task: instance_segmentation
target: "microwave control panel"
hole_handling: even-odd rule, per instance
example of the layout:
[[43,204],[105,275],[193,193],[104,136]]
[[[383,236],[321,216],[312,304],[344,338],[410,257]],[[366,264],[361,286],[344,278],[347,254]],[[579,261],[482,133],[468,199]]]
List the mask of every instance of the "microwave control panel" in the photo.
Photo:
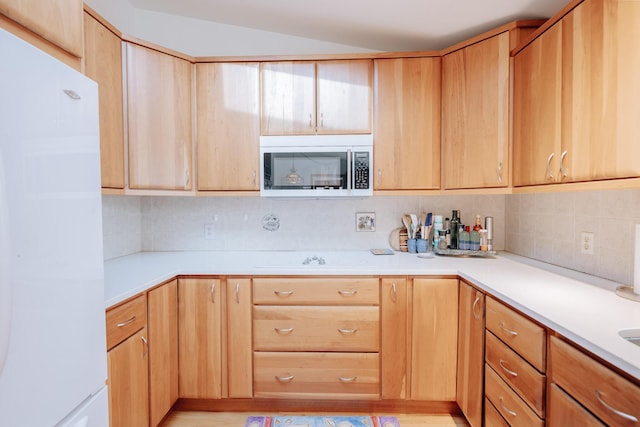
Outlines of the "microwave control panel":
[[353,165],[354,169],[354,178],[353,189],[369,189],[369,152],[355,152]]

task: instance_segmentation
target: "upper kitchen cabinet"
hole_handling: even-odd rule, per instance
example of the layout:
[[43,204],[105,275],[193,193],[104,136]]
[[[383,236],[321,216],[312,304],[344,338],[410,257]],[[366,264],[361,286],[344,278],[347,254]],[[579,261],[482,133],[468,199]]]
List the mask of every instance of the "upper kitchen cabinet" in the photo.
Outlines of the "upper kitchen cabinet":
[[351,134],[364,134],[371,133],[371,94],[372,70],[371,59],[360,60],[302,61],[268,62],[262,64],[262,111],[261,130],[263,135]]
[[192,190],[192,91],[193,65],[189,60],[133,43],[126,42],[127,101],[129,178],[129,189]]
[[561,105],[562,47],[562,23],[560,22],[544,33],[516,55],[514,59],[514,166],[513,177],[515,186],[541,184],[555,182],[556,174],[552,167],[561,149]]
[[440,145],[441,61],[439,57],[374,59],[374,190],[424,190],[440,188]]
[[640,109],[640,58],[637,54],[640,49],[640,2],[619,0],[586,0],[564,18],[562,24],[563,33],[562,120],[562,140],[566,154],[560,163],[562,170],[558,178],[565,181],[585,181],[640,176],[640,121],[637,116]]
[[0,0],[0,13],[55,45],[74,57],[81,58],[83,54],[83,0],[50,0],[46,1],[38,0]]
[[509,32],[507,31],[443,56],[442,103],[443,185],[446,189],[505,187],[509,185],[509,71],[510,67]]
[[450,48],[443,57],[442,100],[443,188],[450,189],[504,188],[510,186],[511,84],[512,79],[510,50],[544,22],[539,20],[529,20],[510,23]]
[[123,189],[125,185],[123,107],[122,83],[122,43],[118,32],[91,12],[91,14],[85,11],[84,19],[85,37],[84,54],[85,74],[98,83],[99,91],[100,131],[100,148],[102,188]]
[[[197,123],[197,190],[236,191],[259,190],[258,174],[259,168],[260,107],[260,92],[259,63],[196,63]],[[233,158],[240,159],[242,161],[228,161]]]
[[640,49],[640,30],[637,26],[640,16],[640,2],[612,0],[586,0],[569,12],[530,44],[515,54],[514,185],[521,186],[551,183],[590,181],[640,176],[640,123],[635,116],[640,106],[640,76],[636,71],[640,66],[640,58],[632,54]]

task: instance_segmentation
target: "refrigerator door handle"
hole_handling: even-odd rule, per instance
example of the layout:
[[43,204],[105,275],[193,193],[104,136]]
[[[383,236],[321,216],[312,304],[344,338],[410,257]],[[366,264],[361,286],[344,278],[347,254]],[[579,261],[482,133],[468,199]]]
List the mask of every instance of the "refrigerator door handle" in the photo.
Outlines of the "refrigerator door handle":
[[6,185],[4,161],[2,151],[0,151],[0,375],[3,371],[8,353],[10,337],[12,312],[12,301],[10,261],[10,233],[8,205],[9,207],[8,193]]

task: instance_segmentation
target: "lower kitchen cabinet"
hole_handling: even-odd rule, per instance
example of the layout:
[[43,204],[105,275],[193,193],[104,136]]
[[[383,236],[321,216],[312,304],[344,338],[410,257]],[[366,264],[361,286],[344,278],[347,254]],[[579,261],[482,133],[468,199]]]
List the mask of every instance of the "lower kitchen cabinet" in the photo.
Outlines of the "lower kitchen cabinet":
[[[558,396],[552,395],[550,414],[550,425],[561,426],[567,412],[566,405],[566,399],[571,399],[574,407],[573,411],[581,413],[581,419],[590,420],[575,425],[599,425],[593,417],[595,416],[605,424],[614,426],[637,426],[640,419],[640,386],[633,383],[556,336],[552,336],[550,340],[549,356],[550,378],[553,391],[556,386],[566,392],[564,404]],[[584,415],[585,410],[592,414],[592,418]],[[577,404],[582,410],[574,409]]]
[[464,282],[460,280],[459,293],[459,301],[457,386],[456,392],[458,405],[472,427],[482,427],[483,412],[484,358],[484,346],[485,326],[484,317],[485,295],[481,292]]
[[222,314],[221,281],[216,278],[186,278],[178,280],[179,370],[179,397],[184,398],[217,399],[222,398]]
[[146,295],[144,294],[107,311],[106,316],[107,341],[108,387],[110,425],[114,427],[127,426],[149,426],[149,382],[148,359],[149,350],[146,324],[147,306]]
[[147,329],[143,328],[107,353],[109,378],[108,383],[109,399],[110,425],[114,427],[127,426],[144,426],[149,425],[149,396],[148,389],[149,385],[148,360]]
[[253,360],[252,337],[252,295],[251,288],[252,282],[251,278],[233,278],[227,278],[226,306],[227,318],[227,366],[228,398],[253,398]]
[[[544,426],[546,411],[545,405],[546,375],[546,329],[521,314],[492,298],[486,297],[486,307],[485,396],[509,426]],[[485,413],[485,424],[490,412]]]
[[408,327],[408,305],[407,279],[404,277],[388,278],[381,279],[380,315],[381,319],[381,395],[382,399],[407,399],[407,393]]
[[456,401],[456,388],[458,316],[458,279],[451,279],[413,278],[411,305],[411,373],[410,400]]
[[178,337],[177,280],[174,280],[148,292],[147,321],[149,348],[149,382],[150,426],[154,427],[160,424],[178,398]]
[[301,278],[280,277],[276,278],[253,278],[254,293],[253,306],[254,397],[261,398],[333,399],[380,399],[380,363],[379,358],[380,340],[379,279],[370,277],[349,277]]

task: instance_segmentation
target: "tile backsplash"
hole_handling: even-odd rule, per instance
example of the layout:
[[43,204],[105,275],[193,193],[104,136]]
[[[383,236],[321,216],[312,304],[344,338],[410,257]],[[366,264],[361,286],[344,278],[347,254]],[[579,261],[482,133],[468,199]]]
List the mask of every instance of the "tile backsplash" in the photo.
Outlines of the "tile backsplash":
[[[634,225],[640,222],[640,189],[512,195],[442,196],[377,196],[361,199],[317,200],[292,200],[251,197],[165,197],[103,196],[104,236],[104,257],[108,259],[141,251],[222,250],[364,250],[375,247],[388,247],[388,236],[392,229],[401,227],[401,214],[429,211],[449,217],[452,209],[461,209],[463,223],[472,224],[476,214],[495,217],[494,248],[623,283],[630,283],[633,275]],[[356,232],[355,218],[356,212],[376,212],[375,232]],[[580,249],[581,232],[594,232],[594,255],[582,255]],[[279,220],[279,228],[273,232],[263,228],[263,217],[274,214]],[[204,224],[211,224],[214,239],[205,239]]]
[[[633,258],[635,231],[635,224],[640,223],[640,189],[512,195],[506,196],[506,236],[505,249],[510,252],[626,284],[630,284],[633,277]],[[594,255],[587,255],[581,253],[581,232],[594,232]]]
[[[314,200],[274,199],[255,197],[163,197],[103,196],[105,260],[139,251],[222,250],[365,250],[376,247],[389,247],[388,238],[391,230],[401,226],[401,214],[406,213],[419,213],[425,210],[449,217],[453,208],[461,210],[463,223],[472,225],[476,214],[493,216],[495,224],[494,247],[504,249],[505,195],[485,196],[377,196],[361,199]],[[375,232],[356,232],[356,212],[376,212]],[[269,232],[263,226],[263,218],[272,214],[279,219],[279,229]],[[205,223],[213,226],[213,239],[205,239]]]

